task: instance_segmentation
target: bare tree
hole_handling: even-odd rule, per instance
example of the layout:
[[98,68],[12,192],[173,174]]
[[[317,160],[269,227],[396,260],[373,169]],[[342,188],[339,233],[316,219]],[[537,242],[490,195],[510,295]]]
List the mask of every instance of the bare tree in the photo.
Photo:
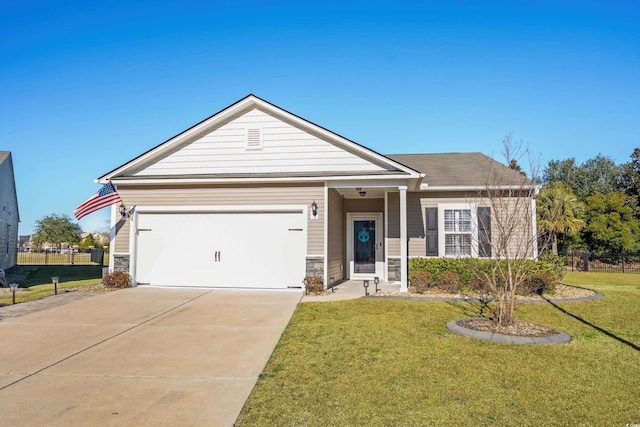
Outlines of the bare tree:
[[493,298],[493,321],[495,325],[510,326],[515,322],[516,300],[516,291],[523,285],[533,266],[538,254],[538,246],[543,243],[538,238],[535,217],[535,198],[540,187],[536,182],[538,162],[531,157],[529,149],[522,141],[513,141],[511,133],[503,140],[503,154],[508,165],[528,156],[531,176],[530,178],[492,159],[485,185],[478,193],[477,236],[478,255],[488,259],[489,268],[477,268],[476,278],[482,281]]

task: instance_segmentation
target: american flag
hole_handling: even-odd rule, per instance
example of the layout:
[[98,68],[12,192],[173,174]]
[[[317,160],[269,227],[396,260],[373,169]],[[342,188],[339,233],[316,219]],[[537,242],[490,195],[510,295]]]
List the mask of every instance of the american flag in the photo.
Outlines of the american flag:
[[99,191],[86,201],[77,207],[74,213],[77,220],[79,220],[83,217],[95,211],[110,205],[121,202],[121,199],[115,188],[111,182],[107,182]]

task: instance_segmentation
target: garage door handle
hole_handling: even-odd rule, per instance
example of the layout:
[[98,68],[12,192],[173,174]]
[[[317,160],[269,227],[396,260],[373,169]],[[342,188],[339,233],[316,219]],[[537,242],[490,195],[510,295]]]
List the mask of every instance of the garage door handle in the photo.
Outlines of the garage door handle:
[[220,262],[221,258],[220,257],[221,252],[220,251],[216,251],[214,257],[214,261],[216,262]]

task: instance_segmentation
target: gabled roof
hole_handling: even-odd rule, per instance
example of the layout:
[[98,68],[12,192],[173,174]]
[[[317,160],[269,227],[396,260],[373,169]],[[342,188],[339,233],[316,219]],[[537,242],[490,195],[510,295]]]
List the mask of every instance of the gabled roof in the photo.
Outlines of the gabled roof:
[[402,154],[386,155],[390,158],[408,166],[425,174],[422,185],[428,188],[451,187],[481,187],[487,185],[506,185],[519,186],[524,184],[536,185],[533,181],[527,179],[519,173],[483,154],[478,152],[465,153],[414,154]]
[[[138,177],[132,177],[133,172],[153,163],[189,144],[210,132],[254,109],[258,109],[274,117],[326,141],[338,147],[387,170],[380,175],[396,175],[403,178],[421,179],[421,174],[412,168],[391,159],[300,117],[255,96],[251,94],[237,102],[173,137],[117,168],[98,178],[99,182],[104,183],[112,179],[134,179]],[[212,174],[208,176],[198,175],[191,175],[176,176],[172,178],[193,180],[206,179],[242,179],[246,177],[259,179],[282,178],[276,173],[262,176],[247,174],[232,176],[225,176]],[[296,174],[290,174],[290,178],[296,178]],[[336,172],[337,176],[344,175]],[[150,177],[156,179],[163,177]]]

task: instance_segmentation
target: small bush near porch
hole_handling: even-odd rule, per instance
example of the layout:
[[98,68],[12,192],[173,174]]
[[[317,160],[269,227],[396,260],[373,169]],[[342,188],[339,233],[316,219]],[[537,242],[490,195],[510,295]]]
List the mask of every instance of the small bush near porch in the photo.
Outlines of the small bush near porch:
[[459,303],[363,299],[328,303],[306,303],[300,304],[238,419],[238,426],[292,425],[323,426],[523,425],[622,425],[639,422],[638,383],[640,376],[640,283],[635,275],[599,273],[568,273],[562,281],[591,288],[605,294],[604,299],[564,304],[525,304],[516,312],[519,319],[563,330],[572,336],[571,343],[560,345],[516,345],[477,340],[449,332],[444,326],[449,321],[478,315],[482,307],[473,303]]
[[[438,288],[446,292],[456,292],[460,291],[477,292],[487,291],[486,283],[481,280],[482,272],[490,274],[491,268],[495,265],[495,261],[475,258],[413,258],[410,262],[410,272],[409,279],[411,283],[410,291],[422,293],[430,288]],[[523,282],[522,287],[517,289],[517,293],[522,294],[541,293],[552,289],[564,276],[564,266],[541,261],[527,260],[519,260],[525,267],[521,270],[527,272],[527,277]]]

